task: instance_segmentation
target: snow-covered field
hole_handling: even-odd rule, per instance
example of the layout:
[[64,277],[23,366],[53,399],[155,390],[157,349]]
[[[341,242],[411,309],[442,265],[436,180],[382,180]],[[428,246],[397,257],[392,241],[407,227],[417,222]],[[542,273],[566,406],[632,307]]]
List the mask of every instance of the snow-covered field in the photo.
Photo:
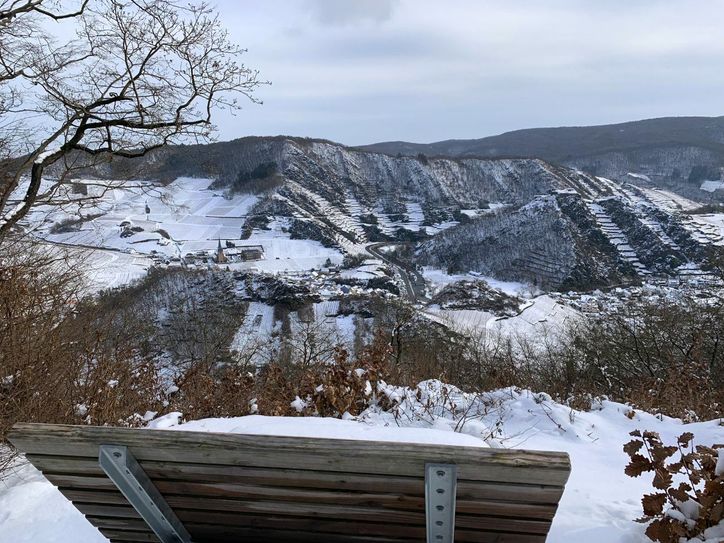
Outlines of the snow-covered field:
[[[242,353],[254,353],[250,361],[260,365],[266,362],[264,355],[266,351],[260,346],[278,345],[279,340],[278,335],[281,331],[284,322],[275,315],[274,307],[265,303],[255,302],[250,302],[244,320],[232,339],[230,350]],[[354,344],[357,316],[353,314],[344,315],[339,313],[340,300],[326,300],[321,302],[311,304],[314,320],[314,330],[320,341],[327,341],[345,345],[350,349],[354,349]],[[292,311],[287,315],[293,334],[302,327],[303,322],[297,311]]]
[[724,213],[713,213],[711,214],[702,214],[692,215],[690,220],[693,227],[695,237],[700,238],[708,239],[716,245],[724,245]]
[[[644,526],[633,521],[641,515],[640,497],[652,489],[649,475],[630,479],[623,471],[628,459],[621,446],[631,439],[628,434],[634,429],[658,431],[665,443],[672,443],[683,431],[693,432],[696,443],[709,445],[724,441],[724,426],[718,421],[684,424],[679,420],[631,410],[628,406],[608,401],[597,402],[590,411],[576,411],[554,402],[547,395],[511,389],[502,389],[482,396],[468,395],[435,381],[420,383],[420,399],[415,390],[383,385],[381,393],[401,399],[400,407],[393,413],[372,407],[358,417],[344,420],[308,417],[293,418],[252,416],[228,419],[209,419],[178,424],[182,414],[174,413],[151,422],[152,427],[186,430],[373,440],[564,451],[571,456],[572,471],[549,537],[548,543],[645,543]],[[25,465],[0,484],[0,543],[100,543],[106,541],[59,492],[32,467]]]
[[569,306],[563,304],[547,295],[543,295],[526,301],[519,315],[508,317],[500,317],[486,311],[467,309],[456,310],[442,309],[433,306],[427,309],[424,314],[435,317],[437,321],[460,333],[475,337],[482,334],[486,337],[493,339],[500,337],[525,338],[529,340],[541,339],[546,336],[554,336],[562,331],[567,323],[575,319],[581,318],[581,313]]
[[71,251],[80,253],[83,264],[82,268],[87,278],[89,292],[95,292],[107,288],[119,285],[126,285],[145,276],[152,262],[145,254],[132,254],[116,251],[83,249],[85,248],[75,248]]
[[649,182],[651,182],[651,180],[648,175],[638,173],[630,172],[629,171],[627,175],[633,178],[638,179]]
[[346,279],[368,279],[378,277],[385,277],[384,268],[385,266],[383,261],[378,259],[367,259],[360,265],[355,268],[340,271],[339,277]]
[[425,266],[422,273],[424,277],[432,286],[433,294],[446,285],[459,281],[468,280],[485,281],[488,285],[509,295],[521,297],[527,300],[518,315],[511,317],[499,317],[487,311],[468,309],[452,310],[431,306],[423,313],[436,321],[464,334],[476,334],[518,336],[530,339],[558,332],[569,320],[579,318],[580,312],[546,295],[539,295],[535,287],[520,282],[502,281],[473,272],[468,274],[448,274],[441,270]]
[[[103,204],[97,211],[103,214],[83,226],[80,231],[48,235],[49,240],[76,245],[94,246],[127,250],[132,249],[147,253],[154,250],[172,255],[177,253],[176,247],[183,251],[192,250],[185,245],[189,242],[207,242],[208,249],[213,250],[217,239],[238,239],[241,231],[241,224],[258,198],[252,195],[237,195],[229,199],[223,198],[223,192],[207,189],[213,180],[207,179],[180,178],[166,186],[156,186],[149,183],[138,188],[116,189],[102,200]],[[119,226],[124,220],[144,230],[133,236],[123,239],[119,234]],[[161,237],[158,230],[165,230],[175,243],[158,245]]]
[[[241,240],[242,227],[259,197],[249,194],[236,194],[230,197],[222,190],[210,190],[211,179],[179,178],[166,186],[140,181],[130,182],[109,190],[94,186],[91,181],[86,181],[89,194],[99,191],[97,200],[85,200],[82,195],[71,196],[72,203],[58,209],[40,206],[27,221],[26,228],[52,243],[85,251],[89,256],[92,273],[91,281],[101,289],[125,284],[144,275],[151,263],[147,257],[156,253],[167,258],[180,258],[189,253],[214,253],[218,243],[228,241],[241,245],[262,246],[264,255],[261,260],[230,264],[231,268],[276,272],[308,270],[321,267],[329,260],[336,265],[342,261],[342,253],[312,240],[290,239],[285,218],[272,219],[267,230],[253,230],[249,239]],[[80,209],[81,215],[92,218],[82,223],[79,229],[71,228],[63,232],[53,231],[53,225],[78,216]],[[129,237],[122,237],[122,224],[140,230]]]
[[442,270],[427,266],[423,268],[422,274],[425,280],[431,283],[434,292],[447,285],[458,281],[467,280],[482,280],[489,284],[492,288],[498,289],[512,296],[524,296],[534,294],[538,291],[533,286],[524,283],[511,281],[503,281],[474,272],[466,274],[449,274]]

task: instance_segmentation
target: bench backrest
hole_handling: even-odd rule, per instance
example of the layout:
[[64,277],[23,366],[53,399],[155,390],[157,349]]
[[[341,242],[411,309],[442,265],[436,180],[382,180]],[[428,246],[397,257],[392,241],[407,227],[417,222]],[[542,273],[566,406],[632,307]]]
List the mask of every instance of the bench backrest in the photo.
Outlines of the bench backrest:
[[565,453],[347,440],[38,424],[17,424],[9,439],[112,542],[160,541],[99,464],[99,449],[107,444],[125,446],[196,543],[253,542],[420,542],[426,540],[425,478],[426,464],[455,465],[457,480],[455,511],[455,542],[533,543],[544,542],[570,471],[569,457]]

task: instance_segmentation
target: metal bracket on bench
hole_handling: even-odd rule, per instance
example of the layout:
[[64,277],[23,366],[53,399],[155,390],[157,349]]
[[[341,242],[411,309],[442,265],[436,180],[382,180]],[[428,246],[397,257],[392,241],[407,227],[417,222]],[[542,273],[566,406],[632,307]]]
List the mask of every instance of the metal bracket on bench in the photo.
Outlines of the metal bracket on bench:
[[426,523],[427,543],[454,543],[456,495],[457,472],[455,464],[436,464],[428,463],[425,467],[425,489]]
[[191,537],[174,513],[133,456],[125,446],[113,445],[101,445],[99,449],[99,463],[102,469],[156,535],[162,543],[191,543]]

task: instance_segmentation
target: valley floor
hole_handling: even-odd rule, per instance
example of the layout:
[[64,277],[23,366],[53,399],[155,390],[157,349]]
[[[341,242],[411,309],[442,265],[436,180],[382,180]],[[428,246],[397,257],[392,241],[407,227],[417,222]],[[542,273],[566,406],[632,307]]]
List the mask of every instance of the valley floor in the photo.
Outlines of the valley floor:
[[[174,413],[151,422],[150,427],[188,430],[338,438],[519,448],[568,452],[572,462],[572,473],[548,538],[549,543],[642,543],[649,541],[643,533],[645,526],[633,521],[641,515],[641,495],[652,490],[650,477],[646,475],[634,479],[623,474],[628,458],[621,449],[633,429],[657,431],[665,443],[671,443],[685,431],[693,432],[696,443],[708,445],[724,441],[724,428],[721,421],[684,424],[679,420],[633,411],[625,405],[607,401],[595,404],[592,410],[583,412],[555,403],[546,395],[506,388],[486,394],[484,398],[468,395],[435,381],[420,383],[421,399],[416,398],[415,390],[389,387],[382,393],[403,398],[395,413],[371,408],[358,417],[345,419],[247,416],[227,419],[209,419],[179,424],[180,413]],[[10,478],[0,483],[0,543],[54,542],[59,543],[101,543],[106,541],[40,473],[27,464],[16,469]],[[423,409],[421,401],[444,402],[451,399],[470,408],[463,419],[437,403],[441,409]],[[709,543],[722,540],[724,533],[710,533]]]

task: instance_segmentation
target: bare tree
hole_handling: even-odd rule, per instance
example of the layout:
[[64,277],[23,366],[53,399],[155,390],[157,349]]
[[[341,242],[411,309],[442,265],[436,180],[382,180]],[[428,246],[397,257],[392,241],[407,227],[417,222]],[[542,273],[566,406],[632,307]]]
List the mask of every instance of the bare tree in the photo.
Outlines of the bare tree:
[[286,341],[293,362],[304,369],[316,364],[327,364],[333,361],[336,348],[340,345],[341,341],[332,325],[322,321],[315,320],[313,314],[311,318],[294,320],[289,337]]
[[[256,72],[238,60],[245,51],[232,43],[214,11],[206,4],[161,0],[0,0],[0,201],[0,239],[38,203],[50,200],[58,193],[69,171],[89,164],[89,160],[116,157],[138,157],[169,143],[208,141],[213,134],[212,115],[218,108],[234,112],[240,108],[240,96],[257,102],[253,93],[261,83]],[[52,168],[53,181],[43,179]],[[72,38],[61,38],[71,30]]]

